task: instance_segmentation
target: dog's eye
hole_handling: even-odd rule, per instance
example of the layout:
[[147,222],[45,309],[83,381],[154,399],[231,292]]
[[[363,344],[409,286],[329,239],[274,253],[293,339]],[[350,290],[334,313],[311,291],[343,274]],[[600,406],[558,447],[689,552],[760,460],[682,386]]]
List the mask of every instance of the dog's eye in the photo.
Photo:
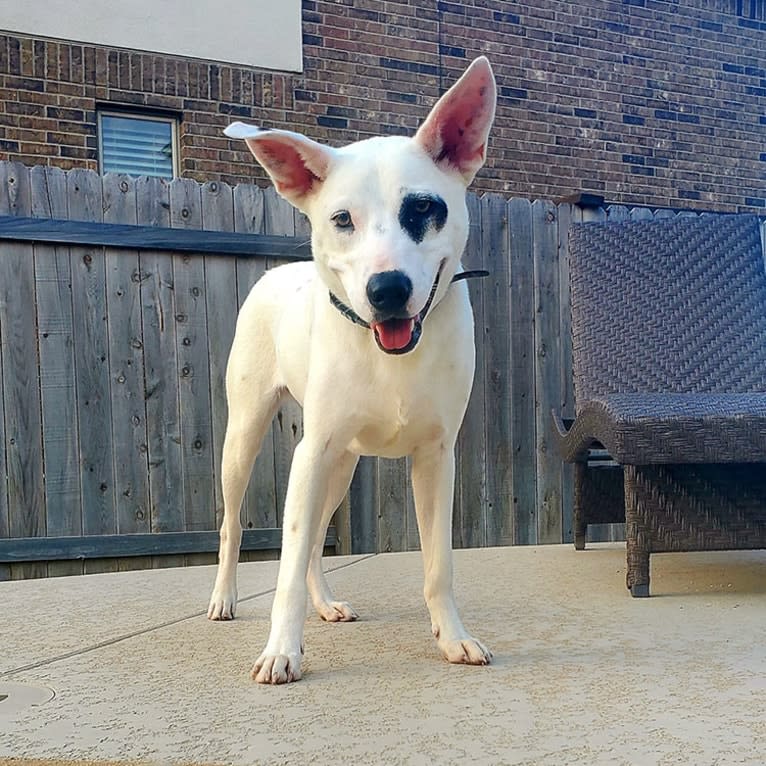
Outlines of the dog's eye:
[[432,200],[429,198],[423,197],[416,200],[414,207],[415,212],[421,215],[424,215],[430,212],[432,205]]
[[332,215],[331,219],[338,229],[348,229],[354,227],[350,213],[346,210],[340,210]]

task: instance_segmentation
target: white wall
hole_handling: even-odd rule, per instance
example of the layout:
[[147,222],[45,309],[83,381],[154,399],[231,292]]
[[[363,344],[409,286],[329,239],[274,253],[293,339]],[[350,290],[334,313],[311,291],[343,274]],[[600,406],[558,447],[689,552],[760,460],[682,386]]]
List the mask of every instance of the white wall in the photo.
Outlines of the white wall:
[[0,29],[30,35],[191,57],[279,70],[300,71],[302,67],[301,0],[167,0],[8,0],[0,0]]

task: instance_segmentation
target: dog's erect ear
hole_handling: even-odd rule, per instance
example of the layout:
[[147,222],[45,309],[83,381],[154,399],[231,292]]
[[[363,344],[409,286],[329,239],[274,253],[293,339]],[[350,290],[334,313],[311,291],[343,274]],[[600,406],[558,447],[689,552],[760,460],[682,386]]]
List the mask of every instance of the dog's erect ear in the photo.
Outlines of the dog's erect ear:
[[333,150],[309,139],[300,134],[289,131],[265,129],[239,122],[234,122],[223,131],[228,137],[244,139],[251,152],[268,173],[279,193],[297,207],[301,208],[306,198],[317,189],[326,178],[333,155]]
[[485,162],[488,135],[494,118],[496,103],[496,86],[492,70],[487,58],[482,56],[474,60],[458,81],[441,97],[417,132],[414,138],[438,164],[448,170],[457,171],[468,185]]

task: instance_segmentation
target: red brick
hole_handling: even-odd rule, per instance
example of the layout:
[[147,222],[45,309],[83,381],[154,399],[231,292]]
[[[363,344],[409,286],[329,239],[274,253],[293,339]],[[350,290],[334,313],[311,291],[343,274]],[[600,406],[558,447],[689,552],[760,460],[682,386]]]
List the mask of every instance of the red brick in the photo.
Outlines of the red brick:
[[[304,73],[292,74],[8,35],[0,62],[0,109],[8,140],[25,142],[16,154],[0,156],[70,166],[75,162],[94,168],[95,103],[141,104],[183,113],[179,161],[183,174],[203,180],[266,180],[245,149],[239,150],[219,133],[230,119],[250,119],[261,124],[298,130],[335,145],[372,134],[414,130],[437,97],[475,55],[486,52],[492,59],[502,93],[487,165],[476,179],[475,189],[524,196],[554,197],[594,185],[610,202],[742,210],[745,198],[762,198],[763,99],[752,94],[762,81],[761,31],[738,27],[735,16],[708,6],[655,2],[650,10],[631,6],[630,14],[615,15],[610,3],[548,0],[513,8],[496,0],[473,0],[442,6],[400,2],[318,0],[304,11],[305,32],[321,44],[304,46]],[[324,127],[317,121],[333,115],[333,107],[340,107],[348,124],[343,130]],[[625,156],[643,156],[654,177],[636,176]],[[38,109],[49,106],[70,110],[46,119]],[[57,154],[39,154],[43,132]],[[683,190],[700,192],[699,201],[680,198]],[[82,128],[65,116],[85,115]],[[81,159],[59,155],[82,153]]]

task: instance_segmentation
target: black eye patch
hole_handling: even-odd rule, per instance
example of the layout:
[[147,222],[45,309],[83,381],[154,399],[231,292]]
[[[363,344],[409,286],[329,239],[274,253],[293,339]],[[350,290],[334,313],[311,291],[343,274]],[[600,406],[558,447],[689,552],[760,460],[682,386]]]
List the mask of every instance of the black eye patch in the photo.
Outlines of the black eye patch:
[[405,195],[402,201],[398,218],[400,224],[414,242],[420,243],[429,229],[441,230],[447,219],[447,206],[443,199],[436,194],[416,193]]

